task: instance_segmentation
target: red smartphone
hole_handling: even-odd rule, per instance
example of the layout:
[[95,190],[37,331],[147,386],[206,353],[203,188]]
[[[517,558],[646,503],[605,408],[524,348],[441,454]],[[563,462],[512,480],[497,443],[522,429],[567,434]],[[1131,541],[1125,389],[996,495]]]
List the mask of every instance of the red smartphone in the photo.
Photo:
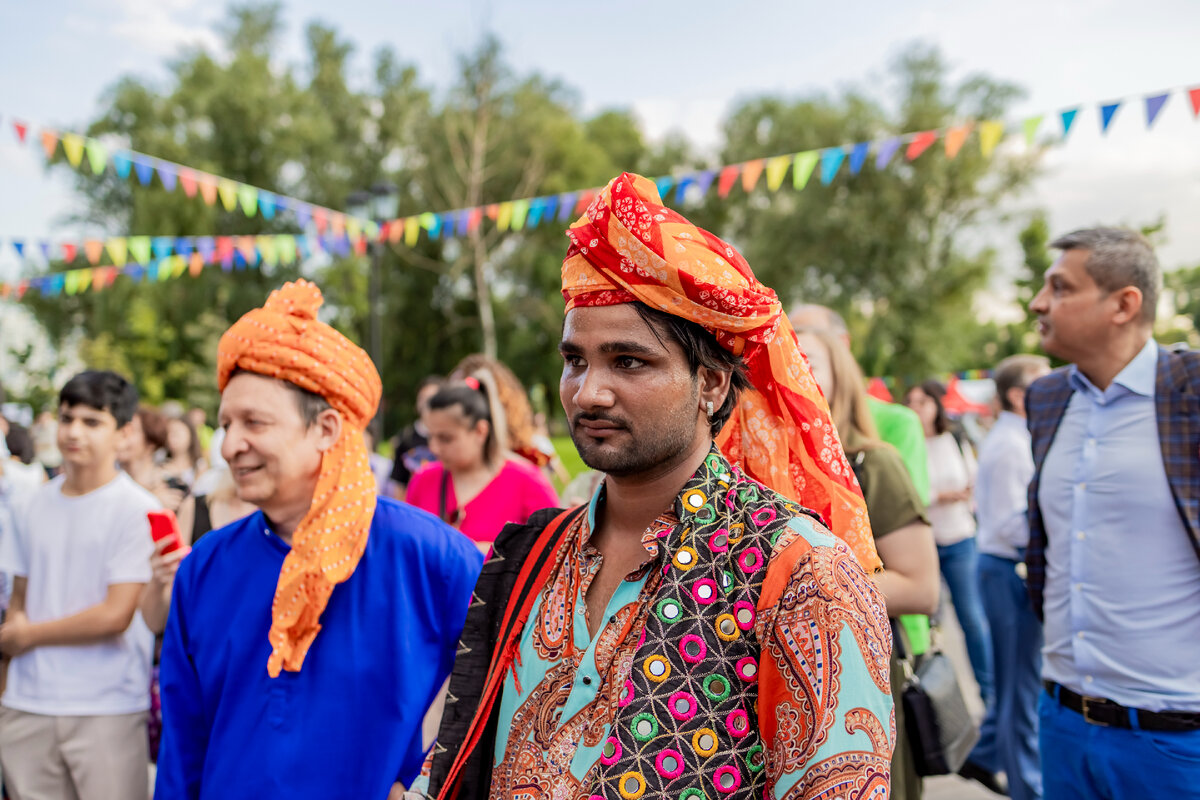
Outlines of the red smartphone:
[[169,510],[154,510],[146,513],[150,524],[152,538],[156,543],[165,540],[169,540],[169,544],[162,551],[164,555],[183,548],[183,544],[177,519],[173,511]]

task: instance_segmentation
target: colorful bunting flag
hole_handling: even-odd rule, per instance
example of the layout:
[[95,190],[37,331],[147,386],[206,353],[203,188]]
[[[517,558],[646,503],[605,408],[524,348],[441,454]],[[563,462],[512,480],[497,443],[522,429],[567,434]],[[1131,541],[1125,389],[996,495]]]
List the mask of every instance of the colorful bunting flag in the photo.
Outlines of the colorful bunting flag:
[[63,257],[64,261],[69,264],[74,262],[78,254],[77,245],[73,243],[63,243],[62,245]]
[[858,175],[864,164],[870,148],[870,142],[863,142],[854,145],[849,157],[849,170],[851,175]]
[[999,142],[1003,136],[1005,128],[1003,121],[993,120],[989,120],[980,123],[980,142],[981,154],[986,158],[990,158]]
[[151,241],[149,236],[134,236],[127,239],[127,248],[129,256],[136,262],[143,265],[148,263],[151,259]]
[[1026,119],[1023,123],[1023,130],[1027,146],[1033,147],[1037,131],[1045,115],[1038,115]]
[[127,240],[122,237],[117,237],[108,239],[105,246],[114,265],[119,267],[125,265],[127,258]]
[[198,186],[195,172],[187,168],[179,169],[178,176],[179,182],[185,194],[189,199],[196,195]]
[[135,155],[133,156],[134,170],[139,182],[143,186],[149,186],[153,180],[154,170],[154,165],[148,158]]
[[512,215],[511,226],[513,230],[521,230],[525,227],[526,218],[530,205],[530,201],[526,199],[513,201],[512,208]]
[[793,187],[797,190],[803,190],[807,184],[820,158],[820,152],[813,150],[799,153],[794,157],[793,166]]
[[40,138],[42,147],[47,160],[52,159],[56,150],[58,143],[58,138],[56,132],[49,130],[42,130]]
[[655,179],[655,182],[660,198],[666,198],[668,195],[670,190],[674,184],[674,178],[670,176],[665,176]]
[[971,130],[970,124],[951,128],[946,131],[944,145],[946,157],[951,160],[955,159],[965,142]]
[[128,155],[121,150],[111,155],[115,173],[122,179],[128,179],[132,166],[132,161]]
[[247,217],[252,217],[256,215],[258,207],[258,191],[255,187],[245,184],[239,184],[237,188],[237,194],[239,202],[244,212]]
[[881,144],[877,153],[875,164],[877,170],[883,170],[889,163],[899,149],[902,143],[901,137],[894,137],[885,141]]
[[744,191],[748,193],[754,189],[765,168],[765,159],[758,159],[744,163],[742,170],[742,178],[741,182]]
[[1068,136],[1079,110],[1078,108],[1061,111],[1060,115],[1063,131],[1063,139],[1065,140]]
[[1165,93],[1158,95],[1145,97],[1145,102],[1147,122],[1147,129],[1151,128],[1169,97],[1169,94]]
[[1101,106],[1101,130],[1102,134],[1106,134],[1109,127],[1117,111],[1121,105],[1120,101]]
[[174,166],[165,162],[159,161],[156,166],[160,180],[164,188],[169,192],[173,192],[176,189],[178,173]]
[[1193,88],[1188,91],[1190,101],[1194,116],[1200,116],[1200,87]]
[[78,168],[81,162],[84,152],[84,141],[82,137],[76,134],[65,134],[62,138],[63,149],[69,163],[73,167]]
[[905,156],[910,162],[914,160],[927,150],[937,139],[937,131],[926,131],[915,134],[906,149]]
[[777,191],[781,186],[788,169],[792,161],[792,156],[786,155],[769,159],[766,164],[766,173],[768,189],[773,192]]
[[846,156],[844,149],[840,147],[826,148],[821,154],[821,182],[827,185],[831,183],[835,177]]
[[238,197],[238,185],[232,180],[225,178],[219,178],[217,182],[217,192],[226,211],[231,212],[235,209]]
[[97,264],[100,259],[104,248],[104,243],[100,240],[90,239],[84,241],[84,249],[88,262],[93,266]]
[[20,144],[25,144],[29,127],[27,124],[20,121],[14,120],[13,126],[17,139]]
[[86,152],[88,160],[94,174],[99,175],[103,173],[106,168],[108,159],[107,149],[100,140],[92,139],[88,139],[86,143]]
[[731,190],[740,172],[740,165],[731,165],[723,168],[720,173],[718,180],[718,196],[723,199],[727,197]]
[[218,183],[214,176],[205,174],[201,174],[198,179],[199,190],[203,201],[210,207],[216,203],[219,191]]

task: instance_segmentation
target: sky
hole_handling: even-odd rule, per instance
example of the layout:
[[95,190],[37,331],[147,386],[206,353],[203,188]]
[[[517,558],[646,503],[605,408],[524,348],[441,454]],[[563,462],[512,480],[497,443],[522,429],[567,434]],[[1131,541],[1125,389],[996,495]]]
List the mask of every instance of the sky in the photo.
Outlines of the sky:
[[[654,3],[615,0],[596,6],[561,0],[441,0],[435,3],[398,0],[285,1],[287,31],[279,59],[300,62],[303,26],[314,19],[331,24],[360,48],[354,63],[358,78],[367,79],[371,51],[389,44],[435,88],[449,83],[458,57],[490,30],[502,40],[509,62],[521,73],[537,71],[575,89],[585,113],[608,107],[632,108],[653,138],[677,129],[702,145],[715,146],[724,117],[737,99],[767,93],[797,96],[856,86],[886,86],[889,60],[914,39],[938,45],[959,78],[975,71],[1018,84],[1027,92],[1010,121],[1045,112],[1044,135],[1056,129],[1058,110],[1085,103],[1068,142],[1047,154],[1042,178],[1008,209],[1020,218],[1034,208],[1045,208],[1056,233],[1099,223],[1141,224],[1165,215],[1168,229],[1158,252],[1165,268],[1200,263],[1200,187],[1200,128],[1181,89],[1200,85],[1200,61],[1195,58],[1195,34],[1200,28],[1200,3],[1184,0],[1144,0],[1136,4],[1106,0],[1009,0],[1003,3],[938,0],[810,2],[724,2],[665,0]],[[105,91],[124,75],[162,82],[167,62],[187,46],[217,46],[213,26],[224,17],[226,7],[213,0],[59,0],[53,4],[0,0],[0,29],[8,33],[0,50],[0,210],[0,280],[12,279],[21,268],[8,241],[15,238],[71,239],[83,232],[64,222],[77,205],[64,174],[46,175],[37,148],[16,145],[11,118],[80,131],[101,106]],[[1146,130],[1143,96],[1175,90],[1152,131]],[[1005,249],[1006,269],[1016,269],[1013,230],[1000,227],[981,236]],[[1126,99],[1107,136],[1101,138],[1096,103]]]

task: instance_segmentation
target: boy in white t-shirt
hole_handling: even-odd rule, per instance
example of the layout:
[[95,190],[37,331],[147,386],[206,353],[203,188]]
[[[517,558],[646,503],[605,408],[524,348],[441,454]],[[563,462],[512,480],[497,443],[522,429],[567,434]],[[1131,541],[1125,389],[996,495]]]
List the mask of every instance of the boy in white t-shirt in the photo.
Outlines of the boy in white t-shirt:
[[38,488],[19,518],[6,569],[16,576],[7,618],[0,628],[0,651],[10,658],[4,695],[0,698],[0,761],[8,790],[15,800],[46,797],[145,800],[148,796],[146,713],[148,709],[153,635],[135,615],[141,589],[150,577],[149,559],[153,549],[146,512],[161,507],[157,500],[116,468],[116,450],[138,405],[137,391],[126,379],[112,372],[86,371],[72,378],[61,390],[57,444],[63,456],[63,474]]

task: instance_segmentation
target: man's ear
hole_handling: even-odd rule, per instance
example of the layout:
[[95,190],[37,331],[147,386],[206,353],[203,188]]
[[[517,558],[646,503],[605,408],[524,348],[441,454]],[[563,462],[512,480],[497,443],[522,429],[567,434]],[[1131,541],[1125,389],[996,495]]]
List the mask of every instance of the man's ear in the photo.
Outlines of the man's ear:
[[318,448],[322,453],[332,448],[340,437],[344,423],[340,413],[336,409],[326,408],[319,413],[312,427],[318,431],[318,438],[317,442]]
[[1113,321],[1121,325],[1140,320],[1142,313],[1144,298],[1140,289],[1133,286],[1127,286],[1114,292],[1112,296],[1116,303],[1116,309],[1114,313]]
[[714,409],[719,409],[724,403],[730,391],[732,382],[732,372],[712,369],[702,366],[698,370],[697,377],[700,388],[700,410],[705,411],[707,402],[712,402]]

